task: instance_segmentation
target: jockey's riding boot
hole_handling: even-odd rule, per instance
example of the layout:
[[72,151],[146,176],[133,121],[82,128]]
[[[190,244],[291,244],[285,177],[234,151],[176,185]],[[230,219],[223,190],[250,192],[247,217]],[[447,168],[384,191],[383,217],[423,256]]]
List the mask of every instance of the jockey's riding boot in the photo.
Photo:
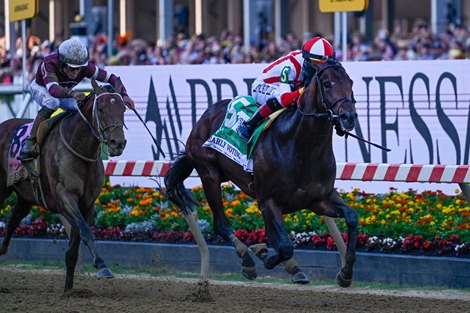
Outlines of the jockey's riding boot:
[[38,112],[38,113],[34,121],[29,137],[24,141],[20,154],[21,155],[17,158],[21,161],[27,161],[31,160],[35,158],[39,155],[39,148],[37,144],[37,140],[36,137],[39,126],[42,122],[48,119],[52,114],[54,110],[44,107]]
[[245,121],[241,124],[237,130],[237,131],[240,136],[244,141],[248,142],[253,134],[256,127],[264,118],[261,114],[259,109],[253,115],[249,120]]
[[256,128],[256,126],[272,113],[279,110],[283,107],[276,98],[269,98],[266,103],[260,106],[250,119],[246,121],[241,124],[237,131],[241,138],[247,142],[250,140]]

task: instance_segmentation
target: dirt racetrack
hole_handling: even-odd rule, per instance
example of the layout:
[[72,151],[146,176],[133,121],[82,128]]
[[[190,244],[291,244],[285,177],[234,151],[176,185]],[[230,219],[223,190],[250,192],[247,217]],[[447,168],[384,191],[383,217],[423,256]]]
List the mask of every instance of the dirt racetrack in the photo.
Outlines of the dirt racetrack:
[[202,281],[195,279],[181,279],[165,277],[135,276],[118,276],[110,280],[97,280],[92,274],[77,274],[73,292],[63,294],[65,273],[54,271],[13,270],[0,268],[0,312],[71,313],[114,312],[118,313],[129,312],[169,312],[173,313],[186,312],[212,312],[235,313],[271,312],[275,313],[322,312],[336,313],[375,312],[384,313],[388,312],[459,313],[470,312],[470,293],[452,290],[427,292],[393,291],[380,291],[354,287],[346,289],[330,286],[303,286],[272,284],[208,281]]

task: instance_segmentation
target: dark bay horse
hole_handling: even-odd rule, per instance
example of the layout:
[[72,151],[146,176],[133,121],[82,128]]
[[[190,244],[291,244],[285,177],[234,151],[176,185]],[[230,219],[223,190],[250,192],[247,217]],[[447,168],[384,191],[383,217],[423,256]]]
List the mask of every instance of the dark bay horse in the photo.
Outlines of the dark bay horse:
[[265,224],[265,231],[269,242],[275,251],[275,255],[269,257],[267,249],[254,250],[257,256],[264,262],[265,268],[270,269],[283,262],[288,272],[293,274],[293,282],[307,283],[308,279],[293,260],[294,246],[284,227],[283,215],[303,209],[309,209],[319,215],[323,215],[333,218],[345,218],[348,229],[348,244],[345,257],[345,263],[337,276],[337,281],[340,286],[347,287],[352,283],[353,265],[356,259],[356,244],[358,213],[344,202],[334,187],[336,172],[336,162],[332,147],[333,130],[342,135],[354,128],[357,117],[352,88],[353,82],[340,63],[335,61],[323,64],[317,68],[316,73],[299,100],[295,109],[284,111],[260,137],[254,151],[253,175],[245,171],[242,166],[213,149],[202,147],[205,142],[222,124],[230,100],[223,100],[213,104],[205,111],[192,130],[187,141],[184,152],[176,158],[166,175],[165,182],[169,198],[186,214],[193,211],[194,202],[190,193],[184,186],[184,181],[195,168],[198,173],[206,196],[214,217],[214,230],[226,240],[234,245],[237,253],[242,260],[242,272],[247,278],[256,279],[255,265],[246,246],[235,235],[225,215],[220,188],[222,183],[229,180],[235,184],[245,193],[257,199]]
[[[97,276],[101,278],[110,278],[114,276],[99,254],[94,242],[94,237],[88,225],[92,220],[94,213],[94,203],[99,195],[104,182],[104,169],[100,153],[100,144],[105,143],[108,147],[110,156],[122,155],[126,142],[123,129],[125,106],[119,92],[108,86],[100,87],[93,79],[92,84],[94,90],[77,112],[67,115],[52,128],[42,144],[39,158],[40,180],[45,201],[45,206],[51,211],[62,215],[70,225],[69,247],[66,253],[66,271],[65,292],[73,288],[74,273],[78,257],[80,239],[84,242],[92,254],[94,266],[98,269]],[[11,237],[23,218],[29,214],[33,205],[40,204],[35,198],[30,180],[22,180],[7,187],[7,179],[8,169],[7,164],[11,139],[18,129],[31,120],[19,119],[11,119],[0,124],[0,131],[2,135],[0,139],[0,207],[3,207],[5,200],[12,192],[16,192],[16,202],[11,211],[7,225],[5,237],[0,248],[0,255],[7,252]]]

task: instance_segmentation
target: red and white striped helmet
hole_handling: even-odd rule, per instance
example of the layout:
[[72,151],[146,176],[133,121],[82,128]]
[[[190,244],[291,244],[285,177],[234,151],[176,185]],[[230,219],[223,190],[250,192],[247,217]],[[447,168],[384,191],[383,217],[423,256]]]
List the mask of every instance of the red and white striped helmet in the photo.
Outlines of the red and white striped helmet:
[[333,48],[331,44],[326,40],[320,37],[315,37],[306,41],[303,46],[302,51],[302,55],[304,59],[310,59],[319,62],[325,62],[328,60],[335,60],[335,53]]

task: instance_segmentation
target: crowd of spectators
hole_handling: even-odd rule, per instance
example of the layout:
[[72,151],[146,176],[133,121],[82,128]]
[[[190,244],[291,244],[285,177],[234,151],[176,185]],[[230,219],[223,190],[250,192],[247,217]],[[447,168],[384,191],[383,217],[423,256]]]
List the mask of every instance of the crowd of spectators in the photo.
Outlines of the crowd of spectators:
[[[107,36],[103,34],[97,34],[89,41],[90,57],[98,66],[103,67],[109,65],[152,65],[185,64],[268,63],[295,49],[300,49],[304,41],[318,34],[306,33],[301,39],[291,32],[282,37],[279,45],[266,33],[258,43],[249,45],[248,51],[245,50],[242,36],[226,30],[218,36],[206,36],[202,34],[187,36],[181,33],[171,37],[161,44],[150,43],[140,39],[131,39],[129,35],[118,36],[112,46],[112,57],[108,57],[109,44]],[[470,33],[468,28],[463,25],[449,25],[446,31],[439,34],[433,34],[429,24],[423,20],[416,20],[410,32],[406,32],[399,25],[391,31],[380,29],[372,41],[367,42],[360,33],[351,33],[348,39],[347,61],[410,60],[427,60],[460,59],[470,58]],[[14,83],[17,77],[21,77],[22,65],[22,48],[21,37],[17,41],[16,49],[13,55],[5,49],[5,39],[0,37],[0,83],[9,84]],[[56,49],[60,43],[61,38],[53,42],[41,41],[37,36],[30,36],[27,41],[27,71],[32,79],[35,71],[43,57]],[[344,60],[340,43],[335,42],[332,36],[325,36],[334,45],[339,61]]]

